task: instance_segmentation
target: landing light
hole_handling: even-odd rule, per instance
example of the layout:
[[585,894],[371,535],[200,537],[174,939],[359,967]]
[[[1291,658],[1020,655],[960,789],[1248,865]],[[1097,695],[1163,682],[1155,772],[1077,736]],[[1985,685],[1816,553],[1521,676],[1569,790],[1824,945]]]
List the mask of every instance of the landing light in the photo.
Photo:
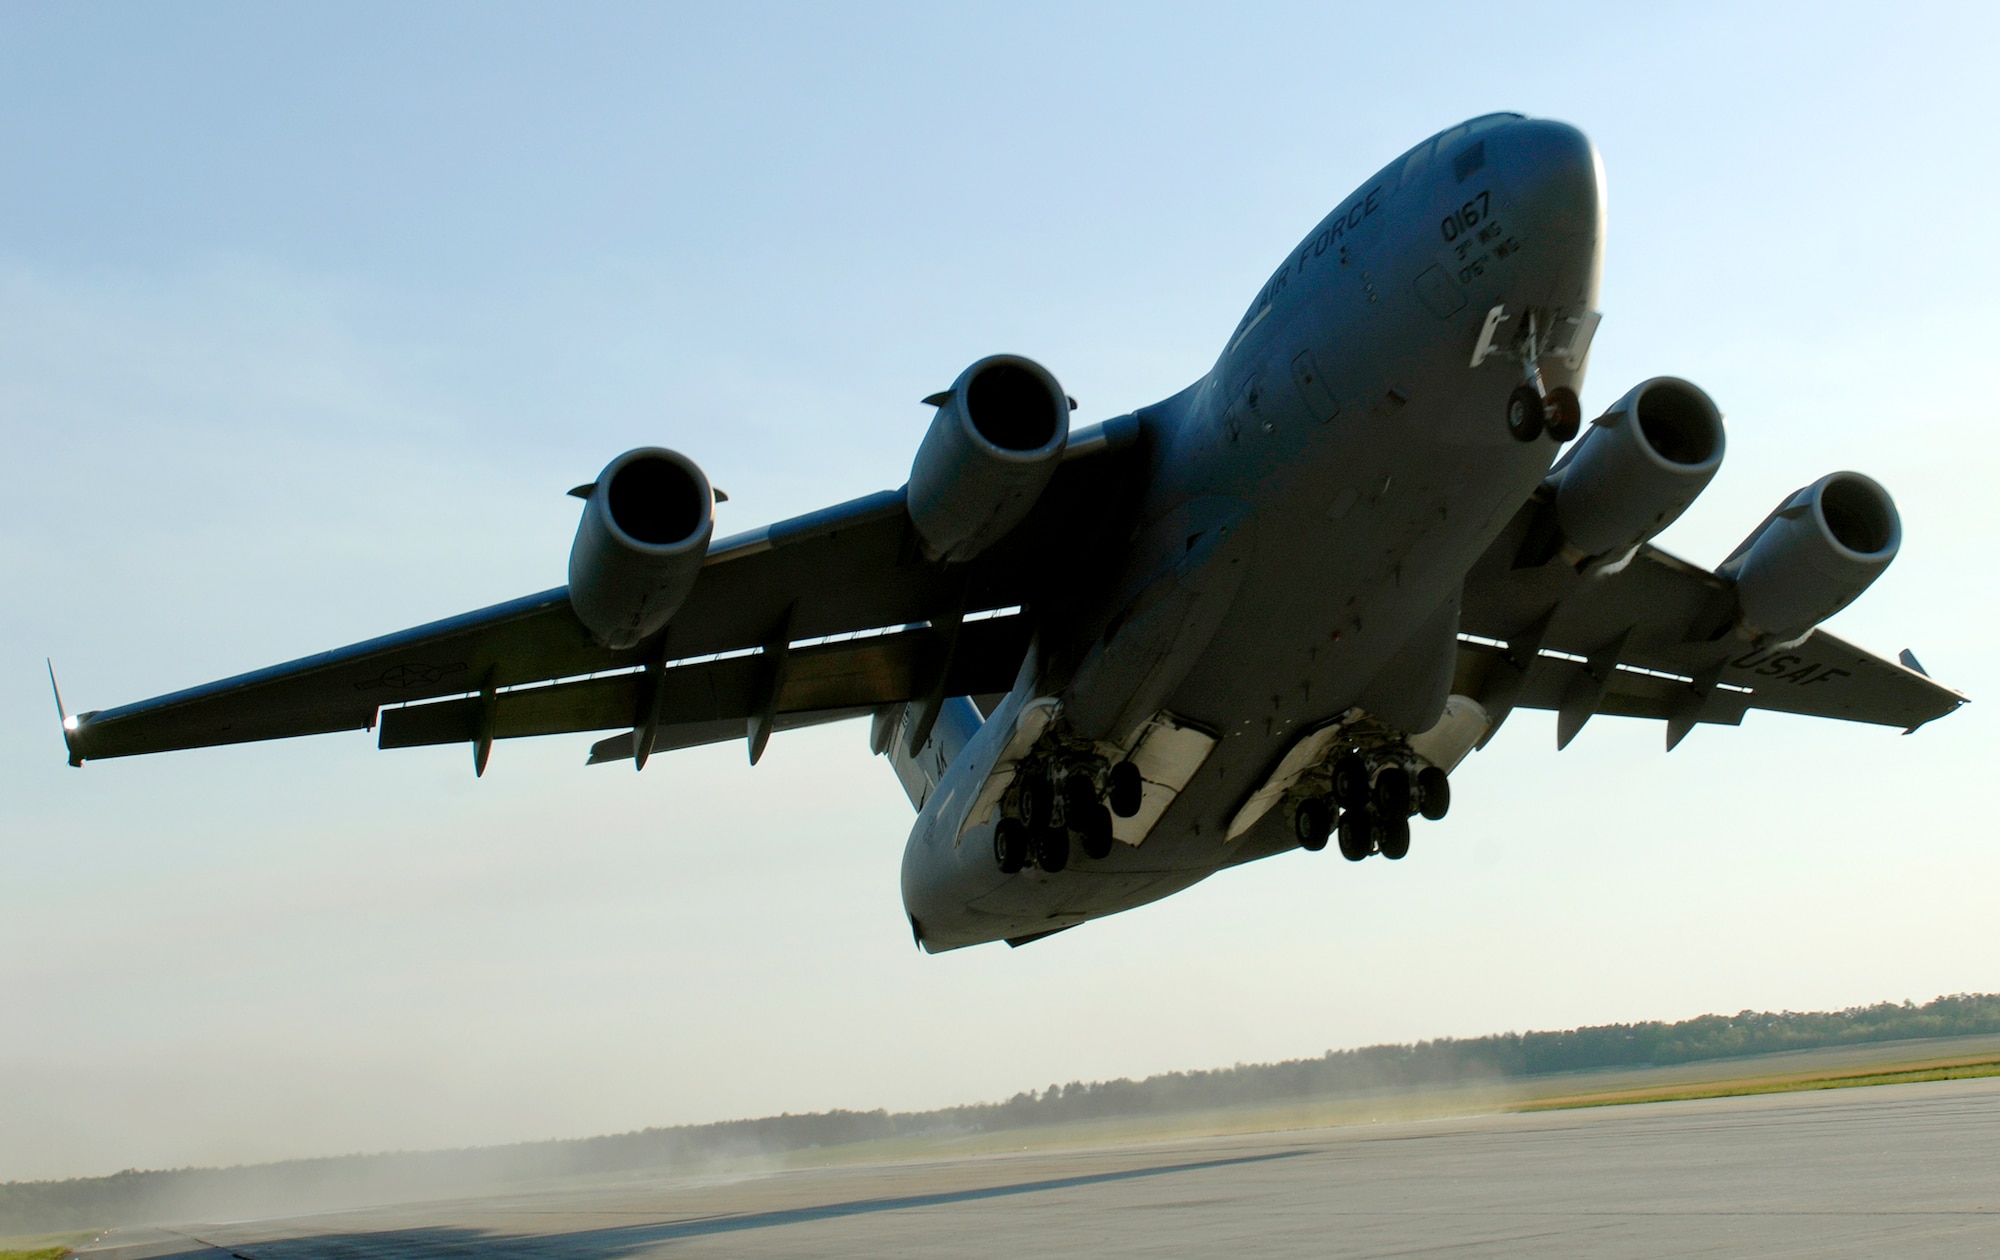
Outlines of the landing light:
[[79,722],[76,716],[68,716],[63,719],[63,728],[67,731],[73,732],[78,728]]

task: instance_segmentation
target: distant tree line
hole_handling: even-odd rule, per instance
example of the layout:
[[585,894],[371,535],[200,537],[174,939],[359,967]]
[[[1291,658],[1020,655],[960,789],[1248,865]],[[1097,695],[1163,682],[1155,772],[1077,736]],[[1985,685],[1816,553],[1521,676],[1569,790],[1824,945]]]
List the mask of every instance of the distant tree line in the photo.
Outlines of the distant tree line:
[[1096,1082],[1076,1082],[1018,1094],[1006,1101],[907,1113],[837,1111],[650,1129],[610,1136],[467,1150],[361,1155],[221,1169],[127,1171],[108,1177],[0,1184],[0,1236],[135,1224],[297,1214],[569,1177],[644,1173],[886,1139],[978,1133],[1089,1121],[1310,1102],[1419,1088],[1607,1068],[1675,1064],[1851,1044],[2000,1033],[2000,993],[1945,996],[1923,1005],[1886,1003],[1834,1012],[1744,1012],[1669,1023],[1655,1022],[1331,1050],[1316,1058]]

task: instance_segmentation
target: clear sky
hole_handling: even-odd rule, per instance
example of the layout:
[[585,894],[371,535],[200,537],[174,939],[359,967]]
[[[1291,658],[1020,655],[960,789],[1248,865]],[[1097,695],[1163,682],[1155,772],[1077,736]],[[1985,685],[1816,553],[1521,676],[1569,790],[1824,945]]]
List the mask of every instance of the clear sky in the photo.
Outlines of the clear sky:
[[[2000,989],[2000,859],[1990,807],[2000,686],[1992,649],[2000,464],[1994,384],[1999,20],[1989,5],[1620,6],[1271,6],[59,5],[0,3],[0,1095],[0,1179],[570,1135],[782,1111],[945,1105],[1066,1081],[1304,1055],[1376,1041]],[[1587,409],[1660,372],[1702,383],[1729,417],[1729,462],[1665,544],[1712,564],[1786,492],[1838,467],[1873,473],[1900,499],[1905,554],[1834,629],[1880,652],[1912,646],[1935,675],[1981,702],[1917,735],[1754,713],[1741,729],[1701,728],[1668,757],[1657,725],[1601,718],[1559,756],[1549,715],[1522,713],[1455,777],[1455,810],[1400,864],[1293,853],[1021,951],[916,952],[897,900],[908,803],[853,725],[779,737],[754,774],[737,744],[587,771],[588,735],[502,744],[480,782],[463,747],[379,754],[362,733],[66,768],[42,668],[52,654],[72,708],[106,707],[560,584],[577,508],[562,492],[641,442],[685,449],[728,491],[725,533],[902,482],[930,411],[917,402],[985,352],[1037,356],[1098,420],[1170,393],[1204,372],[1267,273],[1314,221],[1385,160],[1444,125],[1499,108],[1565,118],[1593,135],[1609,171],[1611,237]]]

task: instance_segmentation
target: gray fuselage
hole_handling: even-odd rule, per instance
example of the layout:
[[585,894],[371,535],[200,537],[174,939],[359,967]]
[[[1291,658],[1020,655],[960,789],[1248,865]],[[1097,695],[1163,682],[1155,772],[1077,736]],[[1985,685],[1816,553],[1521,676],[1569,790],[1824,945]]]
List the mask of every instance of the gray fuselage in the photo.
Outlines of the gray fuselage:
[[[1224,867],[1297,847],[1288,818],[1276,809],[1231,842],[1227,823],[1300,735],[1357,707],[1405,734],[1431,727],[1445,703],[1456,649],[1458,595],[1468,570],[1548,471],[1555,444],[1513,440],[1503,420],[1508,397],[1524,380],[1518,362],[1468,363],[1490,309],[1533,310],[1547,324],[1594,310],[1602,258],[1604,205],[1600,164],[1587,138],[1566,124],[1501,114],[1472,121],[1416,146],[1354,192],[1286,256],[1207,375],[1178,395],[1137,412],[1147,464],[1139,530],[1090,600],[1043,615],[1021,680],[983,726],[939,724],[953,754],[912,833],[903,866],[904,902],[925,947],[933,951],[1048,932],[1164,897]],[[1118,741],[1158,709],[1204,729],[1217,743],[1140,845],[1117,844],[1110,857],[1055,872],[996,870],[989,826],[965,816],[1024,704],[1057,696],[1073,735]],[[1545,385],[1578,387],[1582,369],[1544,361]]]

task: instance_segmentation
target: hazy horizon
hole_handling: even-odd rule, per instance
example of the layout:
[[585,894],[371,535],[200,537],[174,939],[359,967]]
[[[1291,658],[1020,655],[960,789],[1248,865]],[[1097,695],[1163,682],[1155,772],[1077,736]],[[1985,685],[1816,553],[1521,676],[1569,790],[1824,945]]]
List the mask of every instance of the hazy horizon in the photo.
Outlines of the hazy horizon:
[[[0,133],[12,161],[0,209],[0,759],[0,1030],[0,1181],[528,1139],[841,1107],[917,1110],[1048,1085],[1372,1044],[1757,1009],[1819,1009],[2000,988],[1993,913],[2000,863],[1981,783],[1995,754],[1992,545],[2000,532],[1992,341],[1995,86],[1983,63],[2000,18],[1972,6],[1693,6],[1548,21],[1507,42],[1489,9],[923,8],[679,10],[662,7],[55,8],[0,0]],[[1385,161],[1441,126],[1500,108],[1567,119],[1597,141],[1609,176],[1610,242],[1587,414],[1648,375],[1686,375],[1716,397],[1730,424],[1724,469],[1663,545],[1712,565],[1788,491],[1841,467],[1880,478],[1903,511],[1904,554],[1831,630],[1886,656],[1904,647],[1976,703],[1916,735],[1753,712],[1741,728],[1700,727],[1669,757],[1659,724],[1599,718],[1559,756],[1550,714],[1522,713],[1454,776],[1454,811],[1397,864],[1290,853],[1021,950],[915,951],[896,891],[908,802],[856,724],[778,736],[754,773],[738,743],[586,770],[589,736],[503,742],[477,782],[464,747],[381,753],[360,733],[66,768],[42,661],[51,655],[71,709],[105,708],[561,584],[577,508],[563,493],[630,445],[675,445],[725,488],[724,534],[903,482],[929,411],[917,402],[981,354],[1010,349],[1046,362],[1094,422],[1171,393],[1205,371],[1260,283],[1307,227]]]

